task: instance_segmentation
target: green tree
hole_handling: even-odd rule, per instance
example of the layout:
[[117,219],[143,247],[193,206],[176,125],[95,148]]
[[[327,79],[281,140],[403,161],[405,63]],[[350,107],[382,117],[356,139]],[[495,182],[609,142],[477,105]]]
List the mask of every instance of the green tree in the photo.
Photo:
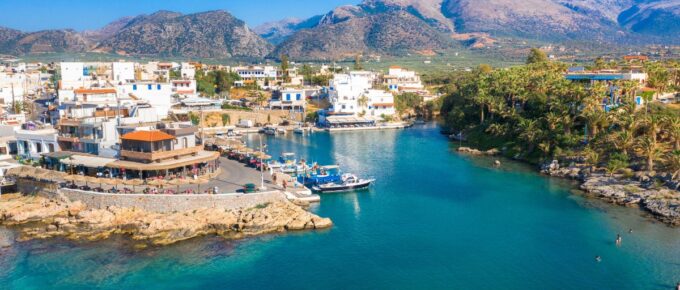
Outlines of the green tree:
[[221,116],[222,122],[224,127],[225,126],[226,126],[230,124],[231,123],[230,116],[229,114],[223,113]]
[[283,54],[281,55],[280,56],[280,60],[281,62],[280,67],[282,72],[282,76],[283,82],[288,83],[290,82],[290,78],[288,70],[289,70],[289,60],[287,55]]
[[648,136],[644,136],[639,138],[637,143],[635,147],[635,152],[640,156],[646,159],[646,169],[650,172],[654,171],[654,163],[662,159],[663,157],[663,152],[662,145],[657,143],[654,139]]
[[541,50],[537,48],[531,48],[526,63],[529,64],[543,63],[548,61],[548,58],[546,54]]

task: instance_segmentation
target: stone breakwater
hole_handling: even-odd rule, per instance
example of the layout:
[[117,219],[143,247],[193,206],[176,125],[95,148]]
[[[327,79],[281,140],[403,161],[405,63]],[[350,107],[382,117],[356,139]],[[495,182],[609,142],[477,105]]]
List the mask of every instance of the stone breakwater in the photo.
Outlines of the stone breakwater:
[[653,186],[650,176],[639,176],[640,181],[626,178],[611,176],[601,173],[593,173],[590,167],[582,166],[578,166],[560,167],[558,163],[554,163],[544,165],[541,172],[548,175],[558,177],[568,178],[581,181],[580,189],[593,196],[614,204],[626,206],[636,206],[650,213],[656,218],[661,221],[672,226],[680,226],[680,192],[663,186]]
[[18,241],[59,237],[76,240],[87,240],[91,241],[105,239],[113,235],[125,235],[138,242],[140,246],[155,245],[167,245],[196,237],[208,235],[217,235],[229,239],[236,239],[258,235],[291,231],[329,228],[333,225],[330,219],[317,216],[290,202],[282,200],[260,204],[252,207],[227,209],[216,207],[164,213],[148,211],[133,207],[122,207],[110,206],[106,208],[90,208],[81,201],[72,202],[37,196],[28,196],[17,194],[0,196],[0,224],[19,229]]

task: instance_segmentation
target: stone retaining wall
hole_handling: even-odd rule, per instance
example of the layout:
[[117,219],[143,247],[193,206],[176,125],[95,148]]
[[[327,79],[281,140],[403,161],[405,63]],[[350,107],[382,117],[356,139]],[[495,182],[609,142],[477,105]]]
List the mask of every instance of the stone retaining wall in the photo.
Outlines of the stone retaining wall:
[[135,207],[147,211],[165,213],[177,211],[181,212],[204,208],[221,208],[228,209],[251,208],[264,203],[280,201],[286,200],[285,195],[278,191],[243,194],[220,194],[216,195],[208,194],[176,195],[127,194],[121,194],[99,193],[68,189],[59,189],[59,194],[71,201],[81,201],[91,208],[103,209],[109,206],[124,207]]

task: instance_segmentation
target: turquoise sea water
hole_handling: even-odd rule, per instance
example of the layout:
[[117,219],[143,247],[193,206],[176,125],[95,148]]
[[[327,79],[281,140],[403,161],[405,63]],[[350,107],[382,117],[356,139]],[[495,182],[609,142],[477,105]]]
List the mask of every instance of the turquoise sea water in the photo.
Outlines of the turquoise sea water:
[[[457,155],[434,124],[400,131],[336,133],[271,138],[267,142],[272,155],[288,150],[323,164],[338,163],[348,171],[378,179],[375,186],[368,192],[327,195],[312,210],[322,216],[333,218],[335,226],[330,230],[273,235],[240,241],[227,241],[213,237],[201,238],[167,247],[135,251],[125,237],[92,244],[53,240],[19,243],[0,252],[0,289],[68,289],[91,288],[122,289],[424,289],[672,289],[680,279],[680,229],[672,229],[644,217],[639,210],[612,206],[570,194],[570,183],[537,175],[530,168],[506,161],[501,169],[491,168],[491,159],[472,159]],[[613,242],[618,232],[623,235],[623,245],[617,248]],[[602,263],[594,262],[595,255],[602,255]]]

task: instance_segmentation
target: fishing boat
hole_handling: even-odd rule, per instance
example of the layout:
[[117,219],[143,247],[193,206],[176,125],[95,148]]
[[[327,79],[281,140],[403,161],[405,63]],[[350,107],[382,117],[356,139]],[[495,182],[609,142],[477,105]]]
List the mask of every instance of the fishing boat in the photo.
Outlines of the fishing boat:
[[292,131],[296,134],[301,134],[303,135],[309,132],[310,130],[309,128],[303,127],[297,127]]
[[359,179],[356,175],[350,174],[343,174],[340,182],[334,182],[316,185],[312,187],[312,190],[319,193],[323,193],[344,192],[366,189],[376,180],[372,179]]
[[278,160],[271,161],[267,163],[267,167],[271,169],[269,170],[273,173],[274,171],[281,170],[283,167],[291,165],[295,165],[296,161],[295,153],[291,153],[287,152],[288,153],[283,153],[279,158]]
[[262,129],[262,133],[266,134],[267,135],[272,135],[272,136],[277,134],[277,129],[275,127],[271,126],[267,126]]
[[315,165],[309,170],[298,176],[298,182],[307,186],[312,186],[321,184],[342,182],[342,175],[339,166],[335,165],[321,166],[320,167]]

